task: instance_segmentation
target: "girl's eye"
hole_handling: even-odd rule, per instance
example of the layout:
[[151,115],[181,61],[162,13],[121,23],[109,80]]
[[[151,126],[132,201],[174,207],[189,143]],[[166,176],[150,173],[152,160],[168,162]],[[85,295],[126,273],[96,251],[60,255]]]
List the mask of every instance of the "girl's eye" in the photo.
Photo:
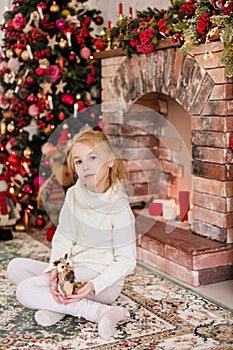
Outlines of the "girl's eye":
[[90,155],[90,160],[95,160],[96,158],[96,156],[92,155],[91,157]]
[[81,160],[77,160],[75,163],[75,165],[79,165],[83,162]]

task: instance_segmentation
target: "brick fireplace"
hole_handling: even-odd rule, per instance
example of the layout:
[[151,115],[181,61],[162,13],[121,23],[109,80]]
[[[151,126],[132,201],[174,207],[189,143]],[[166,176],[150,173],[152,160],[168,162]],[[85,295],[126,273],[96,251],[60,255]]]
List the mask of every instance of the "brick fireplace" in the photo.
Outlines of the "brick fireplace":
[[229,140],[233,133],[233,84],[231,79],[225,77],[225,68],[218,62],[223,46],[222,42],[214,42],[197,46],[186,57],[181,54],[178,46],[167,39],[159,43],[156,53],[149,55],[135,55],[130,61],[125,57],[125,53],[119,49],[96,53],[95,58],[101,62],[102,110],[104,130],[113,140],[117,149],[126,160],[133,189],[131,201],[147,201],[153,198],[177,198],[179,190],[189,190],[193,208],[191,225],[177,223],[171,231],[167,230],[168,223],[150,216],[147,211],[135,211],[138,237],[138,259],[143,262],[187,283],[196,286],[233,278],[233,154],[229,147]]

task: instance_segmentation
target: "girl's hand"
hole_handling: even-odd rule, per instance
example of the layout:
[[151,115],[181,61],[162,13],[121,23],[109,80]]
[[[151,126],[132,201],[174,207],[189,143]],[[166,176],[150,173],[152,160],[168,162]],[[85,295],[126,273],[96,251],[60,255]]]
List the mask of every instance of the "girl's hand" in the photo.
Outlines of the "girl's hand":
[[55,300],[60,304],[64,303],[63,302],[63,296],[58,290],[57,273],[57,271],[56,270],[52,270],[51,275],[49,281],[50,279],[51,287],[51,292]]
[[65,297],[63,303],[66,305],[79,300],[86,297],[89,293],[94,292],[94,286],[92,282],[87,282],[83,287],[79,289],[76,293],[69,296]]

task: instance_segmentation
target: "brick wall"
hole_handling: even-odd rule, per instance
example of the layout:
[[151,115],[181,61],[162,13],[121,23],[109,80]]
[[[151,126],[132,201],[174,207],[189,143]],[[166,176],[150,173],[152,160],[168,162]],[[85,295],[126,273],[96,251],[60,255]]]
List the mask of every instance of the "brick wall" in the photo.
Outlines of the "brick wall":
[[[108,53],[101,53],[102,77],[102,106],[104,129],[109,136],[116,137],[117,148],[127,160],[135,196],[149,195],[153,192],[159,196],[166,193],[168,184],[174,185],[177,177],[182,170],[173,164],[168,150],[161,142],[159,114],[167,117],[167,105],[166,96],[175,100],[190,114],[191,122],[192,162],[193,192],[193,220],[192,230],[196,233],[214,240],[229,243],[233,242],[233,153],[229,146],[229,141],[233,133],[233,84],[231,79],[225,77],[225,68],[220,63],[219,59],[223,46],[222,42],[212,42],[207,45],[199,45],[186,56],[182,55],[178,48],[166,40],[154,54],[134,56],[130,61],[121,53],[115,52],[115,57]],[[148,114],[142,121],[137,115],[137,108],[141,106],[149,108]],[[156,98],[149,99],[151,93],[156,93]],[[209,55],[205,60],[206,47]],[[165,181],[160,181],[162,173]],[[150,136],[154,133],[155,138]]]

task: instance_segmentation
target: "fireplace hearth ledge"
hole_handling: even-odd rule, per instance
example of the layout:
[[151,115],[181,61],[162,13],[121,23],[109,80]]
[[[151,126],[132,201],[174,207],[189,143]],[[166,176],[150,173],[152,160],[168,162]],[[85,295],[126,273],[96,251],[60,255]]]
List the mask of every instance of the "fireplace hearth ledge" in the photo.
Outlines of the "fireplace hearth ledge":
[[[233,245],[219,242],[211,240],[193,233],[191,229],[186,229],[175,227],[170,233],[166,233],[166,223],[159,221],[152,217],[141,215],[139,211],[134,211],[136,219],[136,231],[139,238],[137,240],[137,258],[140,262],[181,281],[189,285],[194,286],[204,285],[218,282],[228,280],[233,278]],[[145,227],[151,227],[144,235],[140,233],[145,231]]]

